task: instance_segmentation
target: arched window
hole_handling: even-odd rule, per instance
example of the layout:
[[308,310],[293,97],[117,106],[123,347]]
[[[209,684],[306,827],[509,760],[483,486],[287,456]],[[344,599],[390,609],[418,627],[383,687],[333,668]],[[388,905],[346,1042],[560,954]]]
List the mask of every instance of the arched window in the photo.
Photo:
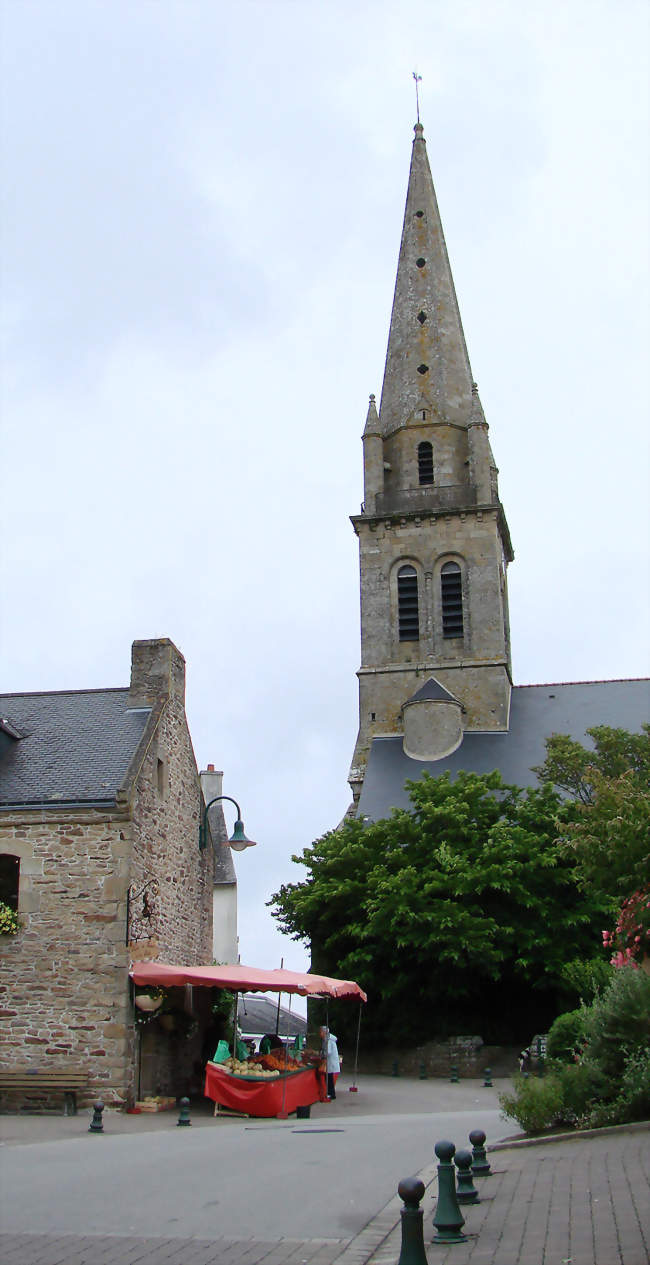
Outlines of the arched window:
[[0,900],[16,912],[18,908],[19,882],[20,861],[19,857],[11,854],[0,854]]
[[397,579],[398,601],[398,617],[399,641],[419,641],[419,620],[418,587],[417,573],[414,567],[410,565],[405,565],[399,568]]
[[422,441],[418,446],[418,463],[419,485],[430,485],[434,483],[433,460],[433,453],[432,444],[428,441]]
[[462,580],[461,569],[456,562],[448,562],[443,565],[441,571],[441,593],[443,638],[459,638],[464,636],[463,617]]

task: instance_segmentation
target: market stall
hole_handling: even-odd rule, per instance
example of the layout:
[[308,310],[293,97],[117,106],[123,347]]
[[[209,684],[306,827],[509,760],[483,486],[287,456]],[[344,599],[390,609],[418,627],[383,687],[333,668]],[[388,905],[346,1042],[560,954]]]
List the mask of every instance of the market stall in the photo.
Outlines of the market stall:
[[[255,1117],[284,1117],[300,1108],[308,1107],[324,1097],[323,1081],[313,1051],[292,1059],[285,1050],[280,1059],[261,1055],[245,1061],[238,1060],[234,1055],[223,1063],[209,1062],[206,1068],[205,1095],[221,1107]],[[157,962],[133,963],[130,974],[134,984],[140,987],[168,988],[183,985],[225,988],[237,994],[241,991],[277,992],[305,996],[367,1000],[366,993],[353,981],[340,980],[320,975],[277,969],[271,970],[242,966],[213,966],[183,967]]]
[[322,1094],[322,1084],[316,1068],[308,1067],[279,1075],[273,1080],[257,1079],[252,1076],[243,1078],[212,1062],[206,1066],[205,1096],[224,1108],[254,1117],[267,1118],[295,1112],[298,1107],[307,1107],[318,1101]]

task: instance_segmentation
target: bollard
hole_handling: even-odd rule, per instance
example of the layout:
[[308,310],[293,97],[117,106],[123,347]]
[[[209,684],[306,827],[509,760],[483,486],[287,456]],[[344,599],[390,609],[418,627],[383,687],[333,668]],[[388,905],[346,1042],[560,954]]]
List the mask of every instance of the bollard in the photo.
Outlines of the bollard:
[[457,1168],[457,1183],[456,1196],[459,1204],[472,1204],[480,1202],[479,1193],[473,1183],[471,1167],[472,1163],[472,1153],[468,1150],[458,1150],[453,1158]]
[[491,1173],[490,1165],[487,1159],[485,1148],[486,1134],[481,1130],[473,1130],[469,1135],[469,1140],[472,1144],[472,1172],[474,1176],[485,1176]]
[[100,1099],[93,1104],[93,1116],[88,1131],[95,1133],[103,1133],[104,1130],[102,1114],[104,1110],[104,1102]]
[[438,1165],[438,1199],[433,1222],[436,1232],[432,1243],[453,1243],[465,1241],[467,1237],[461,1232],[464,1221],[456,1196],[455,1170],[452,1161],[455,1151],[454,1143],[442,1140],[436,1143],[434,1150],[440,1161]]
[[459,1083],[459,1078],[458,1069],[457,1065],[452,1065],[451,1070],[450,1079],[451,1083]]
[[425,1190],[424,1182],[416,1178],[402,1179],[398,1186],[398,1192],[404,1203],[401,1213],[401,1250],[397,1265],[427,1265],[423,1234],[423,1212],[419,1205]]
[[399,1072],[399,1065],[397,1060],[395,1060],[392,1065],[392,1070],[391,1075],[394,1077],[399,1077],[400,1073]]
[[179,1102],[179,1118],[176,1126],[191,1126],[192,1123],[190,1117],[190,1101],[188,1097],[182,1097]]
[[483,1083],[484,1087],[492,1087],[491,1070],[490,1066],[484,1069],[484,1081]]
[[428,1079],[427,1078],[426,1062],[422,1061],[419,1068],[419,1079],[422,1080]]

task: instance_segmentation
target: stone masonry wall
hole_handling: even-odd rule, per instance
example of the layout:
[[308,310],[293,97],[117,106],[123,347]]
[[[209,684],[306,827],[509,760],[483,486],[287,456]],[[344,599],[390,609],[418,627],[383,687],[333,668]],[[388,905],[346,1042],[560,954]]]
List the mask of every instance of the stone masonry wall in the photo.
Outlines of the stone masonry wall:
[[196,762],[186,722],[182,699],[172,695],[167,701],[137,781],[133,805],[133,851],[131,880],[138,888],[150,877],[156,877],[159,885],[155,923],[159,960],[186,965],[209,964],[212,959],[212,848],[199,852],[199,828],[202,800]]
[[[2,1066],[21,1070],[31,1067],[43,1070],[70,1067],[88,1069],[89,1091],[78,1096],[82,1104],[101,1094],[108,1106],[124,1103],[133,1040],[127,982],[127,952],[125,942],[125,896],[128,879],[129,825],[124,821],[89,811],[70,814],[64,822],[48,812],[12,815],[0,824],[0,850],[20,856],[19,914],[24,925],[16,936],[0,938],[0,1009]],[[62,1094],[54,1096],[60,1110]]]
[[[485,1046],[480,1037],[458,1037],[444,1042],[430,1042],[417,1047],[395,1048],[361,1054],[359,1065],[361,1073],[374,1074],[438,1077],[449,1079],[452,1066],[456,1066],[460,1079],[482,1077],[486,1067],[490,1067],[493,1077],[510,1076],[518,1070],[519,1046]],[[351,1069],[352,1063],[348,1057],[344,1060],[347,1072]]]

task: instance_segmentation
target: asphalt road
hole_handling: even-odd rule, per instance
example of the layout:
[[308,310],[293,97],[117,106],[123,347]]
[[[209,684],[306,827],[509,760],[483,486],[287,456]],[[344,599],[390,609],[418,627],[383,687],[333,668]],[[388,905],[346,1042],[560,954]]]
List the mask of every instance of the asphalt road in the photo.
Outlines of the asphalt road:
[[470,1129],[483,1127],[492,1143],[512,1130],[499,1117],[497,1089],[483,1088],[480,1081],[465,1081],[458,1085],[371,1077],[361,1080],[358,1095],[348,1094],[343,1080],[336,1103],[314,1106],[310,1120],[268,1121],[225,1120],[195,1115],[193,1128],[177,1128],[174,1116],[140,1117],[106,1116],[104,1135],[89,1134],[87,1116],[37,1122],[8,1118],[0,1153],[0,1225],[5,1233],[150,1236],[172,1238],[246,1237],[347,1239],[357,1234],[395,1194],[398,1181],[432,1163],[434,1142],[445,1137],[465,1146]]

